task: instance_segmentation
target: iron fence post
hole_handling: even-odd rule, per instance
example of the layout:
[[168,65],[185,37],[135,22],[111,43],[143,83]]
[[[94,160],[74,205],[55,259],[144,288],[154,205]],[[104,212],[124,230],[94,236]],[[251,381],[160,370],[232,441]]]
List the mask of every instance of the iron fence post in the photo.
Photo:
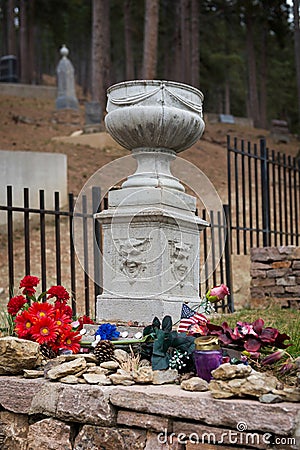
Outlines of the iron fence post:
[[234,312],[234,308],[233,285],[232,276],[231,253],[231,238],[230,215],[230,210],[229,205],[223,205],[224,214],[226,223],[225,224],[226,229],[225,244],[225,265],[226,285],[228,286],[230,293],[228,296],[227,305],[228,303],[228,312]]
[[263,239],[263,246],[266,247],[270,245],[270,216],[269,193],[269,184],[268,161],[268,151],[266,147],[266,143],[265,139],[260,139],[260,147],[261,169],[261,187],[262,209],[262,217]]

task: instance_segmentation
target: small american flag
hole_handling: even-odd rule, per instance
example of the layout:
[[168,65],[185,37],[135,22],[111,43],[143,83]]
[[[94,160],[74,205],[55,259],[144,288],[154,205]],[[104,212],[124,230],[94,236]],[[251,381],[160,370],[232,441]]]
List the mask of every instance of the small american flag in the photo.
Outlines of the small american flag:
[[182,305],[181,317],[180,322],[178,328],[178,332],[187,332],[192,325],[199,323],[204,326],[208,321],[208,320],[204,315],[193,310],[188,306],[185,304]]

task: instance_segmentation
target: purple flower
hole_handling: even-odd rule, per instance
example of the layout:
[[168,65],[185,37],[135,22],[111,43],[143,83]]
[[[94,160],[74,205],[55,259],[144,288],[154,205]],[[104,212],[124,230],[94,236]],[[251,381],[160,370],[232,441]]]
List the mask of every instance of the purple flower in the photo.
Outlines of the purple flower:
[[266,365],[275,363],[276,362],[282,358],[282,357],[285,353],[285,351],[281,350],[277,350],[277,351],[265,357],[261,362],[262,365]]
[[116,325],[113,325],[109,323],[104,323],[99,326],[97,332],[96,330],[95,336],[99,335],[101,338],[101,340],[110,340],[115,339],[119,337],[120,333],[121,332],[117,331]]

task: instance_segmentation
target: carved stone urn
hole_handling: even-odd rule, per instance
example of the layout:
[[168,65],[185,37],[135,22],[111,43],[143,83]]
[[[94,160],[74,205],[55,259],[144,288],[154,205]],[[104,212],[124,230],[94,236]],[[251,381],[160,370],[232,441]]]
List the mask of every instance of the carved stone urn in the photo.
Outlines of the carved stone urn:
[[152,80],[142,80],[125,82],[114,85],[108,89],[107,115],[105,119],[105,124],[108,131],[119,144],[132,151],[133,157],[137,160],[138,164],[136,173],[128,178],[123,187],[149,186],[176,189],[183,191],[183,187],[170,172],[170,163],[178,153],[193,145],[201,136],[205,126],[202,116],[202,110],[203,94],[198,90],[190,86],[175,82]]
[[112,321],[150,323],[154,316],[162,317],[167,314],[171,315],[175,322],[180,316],[181,306],[184,300],[192,305],[199,303],[199,231],[209,224],[195,215],[197,201],[193,196],[186,194],[180,181],[171,174],[170,165],[176,154],[191,146],[201,137],[204,129],[202,114],[203,95],[200,91],[190,86],[175,82],[152,80],[139,80],[116,84],[108,89],[107,114],[105,120],[107,130],[118,143],[132,151],[132,156],[137,160],[137,168],[134,174],[129,176],[120,189],[109,192],[108,209],[94,216],[102,224],[103,240],[103,293],[97,298],[97,321]]

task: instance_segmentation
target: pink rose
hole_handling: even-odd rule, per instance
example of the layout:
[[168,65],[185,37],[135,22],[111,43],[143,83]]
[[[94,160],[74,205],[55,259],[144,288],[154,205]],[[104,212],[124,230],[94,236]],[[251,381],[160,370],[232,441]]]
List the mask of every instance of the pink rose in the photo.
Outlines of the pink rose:
[[223,284],[222,284],[219,286],[214,287],[207,292],[206,295],[207,300],[208,300],[213,303],[222,300],[224,300],[225,296],[230,294],[229,290],[227,286]]

